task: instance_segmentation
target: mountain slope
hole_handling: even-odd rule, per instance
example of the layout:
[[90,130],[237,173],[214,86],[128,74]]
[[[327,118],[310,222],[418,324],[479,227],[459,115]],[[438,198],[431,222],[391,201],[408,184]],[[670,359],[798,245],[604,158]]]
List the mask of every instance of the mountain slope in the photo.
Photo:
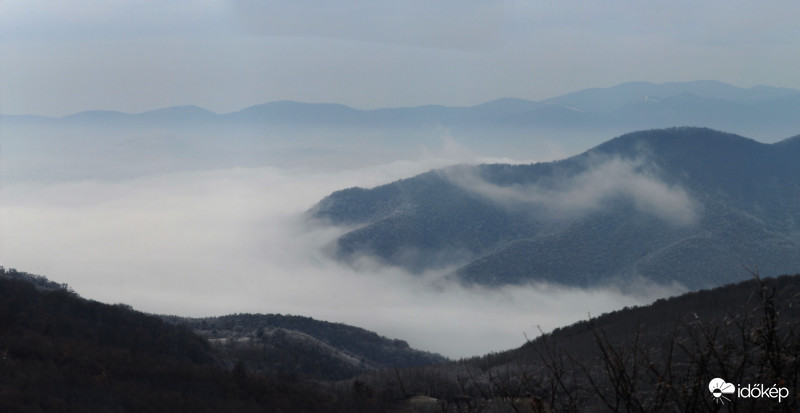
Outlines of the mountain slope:
[[[26,412],[49,411],[80,412],[91,411],[206,412],[231,411],[244,412],[383,411],[362,409],[359,403],[318,384],[324,380],[340,380],[376,368],[427,365],[447,360],[440,356],[411,349],[402,340],[390,340],[359,328],[294,316],[244,314],[204,319],[188,319],[172,316],[159,317],[138,312],[123,304],[109,305],[81,298],[66,285],[53,282],[43,277],[0,267],[0,407],[0,411]],[[192,331],[195,327],[203,336]]]
[[446,361],[443,356],[411,349],[406,341],[389,339],[369,331],[348,325],[315,320],[307,317],[270,314],[237,314],[218,317],[200,318],[188,318],[169,316],[163,317],[168,321],[187,326],[220,347],[233,358],[245,361],[248,368],[261,373],[295,375],[308,378],[333,380],[348,378],[364,371],[385,368],[429,365]]
[[39,277],[31,284],[27,274],[0,268],[0,373],[0,411],[27,412],[55,411],[72,412],[100,411],[199,412],[235,411],[248,412],[277,411],[290,412],[331,411],[330,396],[302,383],[287,383],[265,377],[255,378],[242,368],[231,371],[221,365],[218,355],[205,340],[184,327],[166,324],[158,317],[143,314],[123,305],[108,305],[84,299]]
[[[796,304],[800,289],[800,275],[750,280],[660,300],[650,305],[619,310],[560,328],[531,340],[519,348],[423,369],[406,369],[389,378],[367,373],[358,379],[379,392],[398,395],[420,393],[429,394],[431,405],[445,406],[460,403],[501,411],[557,411],[724,411],[727,405],[733,411],[797,411],[796,391],[800,369],[795,357],[800,338],[800,310]],[[711,380],[718,377],[738,387],[775,389],[783,397],[747,397],[747,393],[730,394],[725,400],[718,400],[708,387]]]
[[352,189],[331,193],[309,212],[312,217],[332,224],[356,226],[337,241],[336,255],[345,260],[366,253],[387,263],[418,271],[461,263],[456,275],[460,280],[490,285],[542,281],[573,285],[596,285],[617,278],[643,277],[662,283],[678,282],[690,288],[720,285],[747,276],[740,266],[759,266],[764,274],[786,273],[800,267],[800,211],[795,204],[800,195],[800,167],[795,156],[799,141],[791,140],[769,146],[735,135],[698,128],[680,128],[632,133],[618,137],[580,155],[557,162],[526,165],[489,165],[452,167],[370,189]]

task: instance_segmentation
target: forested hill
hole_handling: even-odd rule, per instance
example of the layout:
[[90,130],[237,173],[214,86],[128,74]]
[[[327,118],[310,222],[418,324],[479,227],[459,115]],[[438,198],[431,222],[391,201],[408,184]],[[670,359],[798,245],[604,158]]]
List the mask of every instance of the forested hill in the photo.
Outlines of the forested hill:
[[123,305],[109,305],[85,299],[63,288],[46,288],[28,281],[42,278],[0,268],[0,383],[0,411],[15,412],[61,411],[66,412],[108,412],[112,411],[149,412],[210,412],[229,411],[252,412],[273,411],[294,412],[327,411],[331,409],[329,396],[302,383],[283,383],[268,377],[253,377],[243,368],[231,370],[223,367],[220,357],[208,342],[185,327],[169,325],[157,317],[143,314]]
[[308,317],[276,314],[236,314],[217,317],[195,318],[164,316],[170,322],[185,325],[216,344],[234,359],[245,361],[249,368],[267,374],[277,374],[318,379],[344,379],[365,371],[373,369],[430,365],[447,361],[443,356],[413,349],[404,340],[390,339],[361,328],[343,324],[317,320]]
[[[431,396],[429,404],[443,406],[468,403],[479,411],[528,411],[566,411],[636,411],[640,412],[691,411],[739,411],[796,412],[799,404],[797,389],[800,384],[800,366],[795,356],[799,344],[800,312],[797,301],[800,296],[800,275],[761,279],[752,276],[747,281],[659,300],[650,305],[623,309],[564,327],[532,339],[520,348],[421,369],[404,369],[391,376],[378,372],[365,374],[358,378],[376,392],[386,394],[423,393]],[[709,382],[718,377],[736,386],[763,385],[781,390],[784,399],[728,396],[723,406],[710,391]]]
[[50,281],[43,277],[0,267],[0,412],[64,411],[197,412],[338,412],[365,411],[358,400],[351,400],[348,388],[341,393],[320,385],[319,381],[344,379],[377,367],[414,366],[444,361],[444,357],[414,350],[401,340],[390,340],[359,328],[290,316],[239,315],[195,320],[210,329],[199,332],[212,336],[210,340],[198,334],[176,317],[160,317],[139,312],[126,305],[110,305],[82,298],[65,285]]
[[[738,323],[758,327],[767,312],[774,311],[779,320],[782,335],[796,335],[796,330],[800,323],[800,307],[796,306],[800,294],[800,274],[760,279],[752,279],[707,290],[696,291],[658,300],[650,305],[622,309],[554,330],[545,337],[534,340],[518,349],[509,352],[502,357],[514,358],[533,356],[549,341],[558,345],[562,350],[576,354],[586,354],[587,344],[595,340],[594,334],[602,332],[604,339],[615,345],[629,344],[636,333],[641,334],[650,345],[659,342],[665,344],[676,329],[690,325],[719,326]],[[770,300],[770,308],[764,308],[766,299]]]
[[594,285],[621,278],[642,277],[664,283],[678,282],[692,289],[720,285],[748,277],[742,266],[759,267],[765,276],[793,272],[800,267],[800,161],[800,139],[794,138],[766,145],[744,137],[703,128],[676,128],[630,133],[608,141],[580,155],[556,162],[519,165],[458,166],[435,171],[370,189],[352,188],[335,192],[318,203],[308,214],[322,223],[354,227],[336,241],[336,254],[342,261],[366,253],[386,263],[417,271],[459,264],[456,276],[464,282],[494,285],[547,281],[570,285]]

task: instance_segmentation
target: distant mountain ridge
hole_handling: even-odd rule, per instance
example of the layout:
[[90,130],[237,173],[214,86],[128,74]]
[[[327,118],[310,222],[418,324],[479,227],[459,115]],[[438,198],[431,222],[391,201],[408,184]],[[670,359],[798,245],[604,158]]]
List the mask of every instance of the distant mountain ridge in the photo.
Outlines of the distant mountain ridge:
[[588,89],[539,101],[505,98],[465,107],[431,105],[362,110],[335,103],[269,102],[229,113],[218,114],[196,106],[171,107],[132,114],[99,110],[82,112],[60,118],[0,115],[3,125],[3,173],[7,180],[92,179],[117,179],[157,173],[239,167],[273,166],[290,167],[299,164],[372,164],[419,157],[421,153],[434,153],[445,150],[445,142],[456,141],[466,152],[486,157],[525,159],[548,159],[581,152],[600,143],[603,139],[636,130],[686,126],[705,127],[732,132],[770,143],[800,133],[800,90],[763,86],[745,89],[714,81],[662,83],[631,82],[612,87]]
[[[756,104],[773,99],[784,99],[800,97],[800,90],[789,88],[762,85],[748,88],[742,88],[718,81],[703,81],[656,83],[648,82],[629,82],[606,88],[590,88],[538,101],[516,98],[501,98],[472,106],[459,107],[439,105],[425,105],[406,107],[391,107],[363,110],[336,103],[309,103],[289,100],[275,101],[250,106],[237,111],[225,113],[216,113],[194,105],[178,106],[150,110],[138,113],[131,113],[109,110],[88,110],[59,118],[64,119],[99,116],[123,116],[133,118],[151,118],[157,115],[190,116],[228,116],[243,117],[273,113],[276,118],[280,118],[279,114],[298,114],[327,116],[341,120],[360,114],[412,113],[427,111],[438,112],[442,114],[463,112],[474,115],[499,114],[505,116],[523,113],[551,105],[560,105],[584,112],[606,112],[616,110],[645,98],[663,99],[683,95],[692,95],[702,99],[733,102],[741,104]],[[20,115],[54,119],[58,118],[34,115]],[[17,115],[3,115],[11,119]]]
[[370,189],[353,188],[332,193],[308,212],[310,217],[330,223],[355,227],[336,241],[336,255],[344,260],[364,254],[416,272],[460,263],[453,276],[464,282],[497,286],[537,281],[584,286],[640,277],[666,284],[676,282],[693,289],[720,285],[747,277],[741,266],[759,267],[764,275],[786,273],[800,269],[800,162],[800,140],[795,138],[768,145],[736,135],[700,128],[676,128],[631,133],[615,138],[582,154],[561,161],[523,165],[489,165],[449,167]]
[[691,82],[671,82],[658,84],[647,82],[633,82],[625,83],[609,88],[592,88],[570,93],[546,100],[550,102],[573,106],[586,111],[605,111],[617,109],[625,105],[646,97],[655,98],[665,98],[683,95],[694,95],[700,98],[712,100],[725,100],[742,104],[751,104],[766,100],[791,96],[796,96],[800,91],[789,88],[766,86],[757,86],[749,88],[741,88],[717,81],[695,81]]
[[[793,134],[800,130],[800,90],[768,86],[741,88],[717,81],[695,81],[663,83],[632,82],[606,88],[592,88],[538,101],[515,98],[503,98],[468,107],[454,107],[431,105],[364,110],[333,103],[307,103],[292,101],[277,101],[251,106],[234,112],[218,114],[196,106],[178,106],[131,114],[122,112],[97,110],[82,112],[60,118],[43,118],[58,122],[133,122],[137,124],[158,122],[245,123],[291,125],[308,127],[335,126],[371,126],[416,127],[434,124],[458,129],[487,125],[576,129],[601,128],[617,131],[676,126],[701,126],[733,131],[750,135],[762,134],[768,126],[772,137]],[[18,116],[2,116],[6,121],[42,119],[42,117]]]

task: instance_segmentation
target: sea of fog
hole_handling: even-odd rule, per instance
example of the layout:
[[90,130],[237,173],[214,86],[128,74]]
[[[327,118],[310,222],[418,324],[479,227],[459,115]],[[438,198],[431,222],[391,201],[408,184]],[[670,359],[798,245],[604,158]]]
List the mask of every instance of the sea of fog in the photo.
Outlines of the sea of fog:
[[5,182],[0,200],[0,265],[46,276],[56,282],[67,283],[83,297],[108,303],[126,303],[143,312],[189,316],[211,316],[242,312],[293,314],[363,327],[388,337],[406,340],[414,347],[456,358],[515,348],[544,331],[621,307],[648,303],[659,297],[675,294],[681,289],[643,284],[637,287],[580,289],[538,284],[491,289],[467,287],[442,279],[451,268],[415,275],[365,258],[351,265],[332,260],[324,251],[346,228],[309,225],[302,215],[318,201],[335,190],[353,186],[372,187],[436,168],[463,162],[515,162],[536,160],[486,159],[471,155],[452,141],[437,153],[423,153],[414,159],[396,160],[381,164],[343,165],[326,169],[258,167],[163,173],[115,180],[94,179]]

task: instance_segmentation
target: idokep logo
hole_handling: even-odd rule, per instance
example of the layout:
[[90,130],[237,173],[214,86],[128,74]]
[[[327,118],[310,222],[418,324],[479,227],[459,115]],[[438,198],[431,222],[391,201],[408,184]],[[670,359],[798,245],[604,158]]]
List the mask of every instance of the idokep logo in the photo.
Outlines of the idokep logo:
[[727,383],[724,379],[718,378],[714,378],[709,383],[709,390],[714,398],[714,401],[723,404],[727,401],[732,401],[727,395],[734,395],[739,398],[771,398],[776,399],[779,403],[790,394],[789,389],[785,387],[777,387],[775,384],[770,387],[760,384],[748,384],[744,386],[738,384],[738,388],[731,383]]
[[724,379],[718,378],[713,378],[709,383],[709,389],[713,396],[715,401],[724,404],[725,401],[730,401],[730,398],[726,397],[725,395],[733,394],[735,391],[735,386],[730,383],[726,383]]

